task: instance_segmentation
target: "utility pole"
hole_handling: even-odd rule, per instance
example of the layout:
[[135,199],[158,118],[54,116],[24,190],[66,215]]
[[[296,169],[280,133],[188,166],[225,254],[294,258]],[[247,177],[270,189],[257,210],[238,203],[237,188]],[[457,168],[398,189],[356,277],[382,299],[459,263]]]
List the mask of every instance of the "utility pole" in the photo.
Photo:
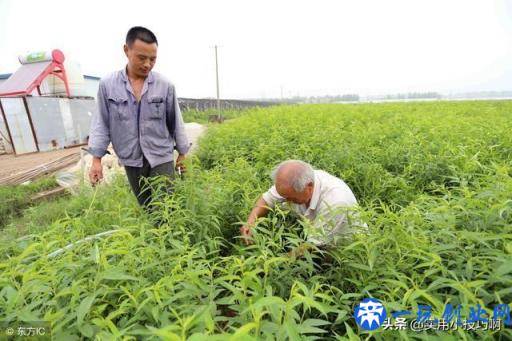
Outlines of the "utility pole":
[[218,65],[218,55],[217,51],[218,47],[217,45],[214,46],[215,50],[215,56],[216,76],[216,85],[217,103],[218,121],[220,124],[221,120],[221,116],[220,101],[219,82]]

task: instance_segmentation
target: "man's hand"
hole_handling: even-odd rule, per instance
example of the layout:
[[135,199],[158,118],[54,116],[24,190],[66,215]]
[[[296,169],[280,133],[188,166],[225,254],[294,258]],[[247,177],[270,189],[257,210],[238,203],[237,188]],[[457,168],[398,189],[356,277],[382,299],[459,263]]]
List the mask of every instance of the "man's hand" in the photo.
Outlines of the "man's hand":
[[243,242],[246,244],[244,245],[250,245],[253,243],[252,238],[252,233],[250,227],[246,225],[245,225],[240,228],[240,231]]
[[253,244],[251,228],[255,225],[258,218],[266,216],[269,210],[267,204],[261,196],[260,197],[255,206],[250,213],[246,224],[240,228],[240,231],[243,242],[247,245]]
[[102,169],[101,158],[95,157],[93,157],[93,159],[91,167],[89,173],[89,178],[92,185],[94,186],[100,181],[103,179],[103,174]]
[[176,164],[175,168],[178,172],[179,169],[179,172],[184,173],[186,172],[186,168],[184,164],[184,163],[186,156],[185,154],[179,154],[176,160]]

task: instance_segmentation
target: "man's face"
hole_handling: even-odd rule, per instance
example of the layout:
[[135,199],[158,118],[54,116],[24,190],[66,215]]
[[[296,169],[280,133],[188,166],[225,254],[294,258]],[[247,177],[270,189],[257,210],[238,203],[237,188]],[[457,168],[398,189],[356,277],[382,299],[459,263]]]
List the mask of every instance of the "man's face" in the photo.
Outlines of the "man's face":
[[128,59],[128,65],[131,72],[136,76],[145,78],[153,68],[155,64],[157,56],[157,44],[155,43],[149,44],[142,41],[143,40],[136,39],[131,46],[124,44],[124,50],[126,55]]
[[289,202],[297,204],[308,204],[311,199],[314,187],[313,183],[309,183],[306,187],[303,192],[298,192],[294,190],[292,186],[281,185],[278,183],[276,183],[276,189],[279,194]]

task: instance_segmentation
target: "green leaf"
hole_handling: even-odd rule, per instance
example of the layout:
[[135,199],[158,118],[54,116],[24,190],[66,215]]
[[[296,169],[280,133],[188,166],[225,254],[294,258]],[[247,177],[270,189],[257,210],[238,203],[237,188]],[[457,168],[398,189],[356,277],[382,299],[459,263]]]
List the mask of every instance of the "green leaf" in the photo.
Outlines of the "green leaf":
[[78,307],[77,312],[77,325],[81,325],[82,324],[85,317],[89,312],[96,295],[94,294],[95,295],[90,295],[88,296],[84,299],[82,301]]
[[78,330],[86,337],[91,339],[94,335],[94,330],[92,325],[87,323],[83,323],[78,326]]
[[298,326],[299,333],[310,333],[312,334],[325,333],[328,331],[320,328],[317,328],[317,326],[329,325],[330,323],[331,322],[319,319],[308,319],[304,321]]
[[112,280],[131,280],[136,281],[140,280],[139,278],[132,276],[118,270],[108,270],[101,273],[100,277],[101,279]]
[[298,326],[292,320],[288,319],[287,319],[284,324],[285,329],[288,336],[290,340],[298,340],[300,339]]
[[233,340],[240,340],[240,339],[242,336],[244,340],[246,337],[250,337],[249,332],[253,329],[257,328],[258,325],[254,322],[251,322],[244,325],[237,329],[235,333],[228,339]]
[[496,277],[500,277],[512,272],[512,261],[510,262],[508,262],[504,263],[497,268],[495,272]]
[[346,265],[354,268],[366,271],[371,272],[372,270],[368,265],[356,263],[346,263]]

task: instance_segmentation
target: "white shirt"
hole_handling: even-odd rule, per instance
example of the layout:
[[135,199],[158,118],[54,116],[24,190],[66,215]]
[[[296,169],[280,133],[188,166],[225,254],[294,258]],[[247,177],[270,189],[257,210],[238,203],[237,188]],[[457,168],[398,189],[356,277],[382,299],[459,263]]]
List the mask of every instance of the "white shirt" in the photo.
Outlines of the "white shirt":
[[[353,226],[367,226],[356,219],[352,218],[358,214],[353,212],[357,205],[357,201],[353,193],[344,181],[322,170],[314,170],[315,179],[312,197],[309,206],[289,202],[291,209],[311,222],[310,226],[307,226],[306,232],[308,241],[316,245],[322,245],[332,243],[335,236],[354,233]],[[286,201],[277,191],[275,185],[262,195],[264,200],[270,208],[274,207],[276,203],[282,203]]]

